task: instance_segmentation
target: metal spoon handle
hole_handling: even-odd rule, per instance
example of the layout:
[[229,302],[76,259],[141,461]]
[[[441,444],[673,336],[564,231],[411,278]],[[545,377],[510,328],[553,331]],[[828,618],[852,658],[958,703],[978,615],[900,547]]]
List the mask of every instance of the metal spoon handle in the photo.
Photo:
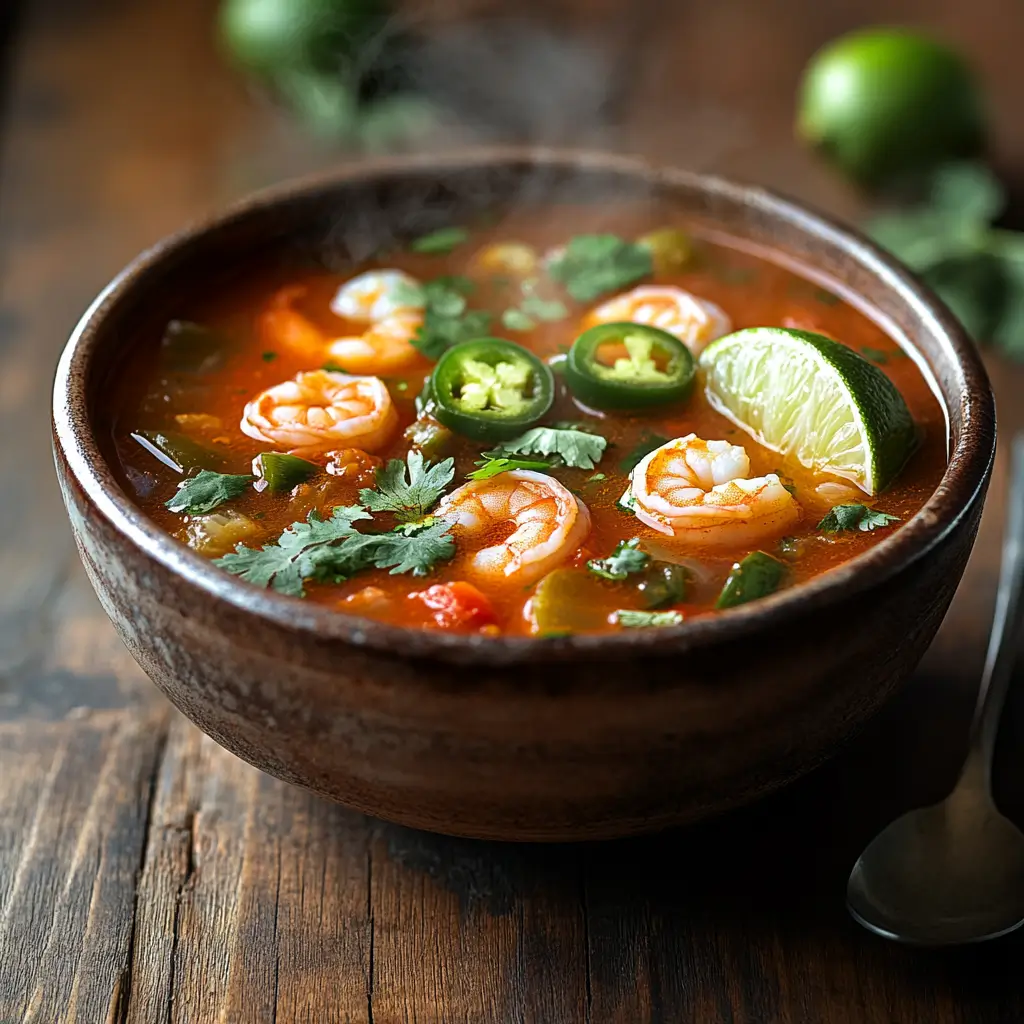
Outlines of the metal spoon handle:
[[961,778],[971,775],[989,791],[991,786],[991,766],[999,722],[1008,689],[1016,654],[1021,622],[1019,611],[1024,583],[1024,433],[1018,433],[1013,440],[1011,458],[1011,472],[1007,504],[1007,520],[1003,542],[1000,575],[992,628],[971,730],[969,750]]

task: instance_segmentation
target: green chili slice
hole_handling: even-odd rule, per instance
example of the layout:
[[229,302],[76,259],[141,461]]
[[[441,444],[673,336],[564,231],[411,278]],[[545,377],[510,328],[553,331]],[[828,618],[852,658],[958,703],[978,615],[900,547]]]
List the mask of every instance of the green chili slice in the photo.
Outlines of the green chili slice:
[[786,565],[763,551],[755,551],[734,565],[716,603],[716,609],[728,609],[770,595],[777,590],[786,573]]
[[688,348],[675,336],[654,327],[627,322],[599,324],[587,330],[576,339],[569,353],[564,372],[571,391],[583,404],[595,409],[640,409],[684,400],[691,393],[696,371],[696,363]]
[[271,491],[278,492],[289,491],[308,480],[319,471],[319,466],[299,457],[284,453],[274,452],[263,452],[253,460],[253,472]]
[[516,436],[539,421],[550,410],[554,395],[554,378],[548,366],[525,348],[503,339],[485,338],[460,344],[451,348],[440,358],[431,377],[432,413],[439,422],[458,433],[477,441],[503,441]]

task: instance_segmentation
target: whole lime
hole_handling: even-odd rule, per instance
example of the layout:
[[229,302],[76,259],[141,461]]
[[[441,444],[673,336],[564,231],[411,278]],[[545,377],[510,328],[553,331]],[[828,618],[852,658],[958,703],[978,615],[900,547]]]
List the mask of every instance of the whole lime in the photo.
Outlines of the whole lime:
[[818,149],[853,179],[869,186],[928,169],[949,159],[974,156],[984,147],[986,128],[981,98],[970,69],[957,53],[932,39],[911,31],[896,28],[863,30],[843,36],[821,49],[810,61],[802,82],[797,127],[800,136]]
[[251,72],[269,77],[284,71],[307,70],[330,71],[357,54],[358,49],[380,30],[387,16],[385,0],[224,0],[220,12],[219,31],[224,45],[234,61]]

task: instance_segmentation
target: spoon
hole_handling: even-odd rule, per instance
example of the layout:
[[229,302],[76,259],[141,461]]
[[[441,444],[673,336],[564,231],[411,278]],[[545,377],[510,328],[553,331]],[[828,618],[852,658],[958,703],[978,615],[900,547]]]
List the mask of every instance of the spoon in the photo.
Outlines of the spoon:
[[999,720],[1010,681],[1020,630],[1019,608],[1024,578],[1024,433],[1014,437],[1007,518],[994,620],[972,725],[968,754],[955,788],[943,802],[909,812],[891,823],[867,846],[851,872],[847,889],[847,905],[853,917],[864,927],[884,937],[911,944],[941,946],[977,942],[1007,934],[1024,924],[1024,834],[995,808],[991,790],[991,764]]

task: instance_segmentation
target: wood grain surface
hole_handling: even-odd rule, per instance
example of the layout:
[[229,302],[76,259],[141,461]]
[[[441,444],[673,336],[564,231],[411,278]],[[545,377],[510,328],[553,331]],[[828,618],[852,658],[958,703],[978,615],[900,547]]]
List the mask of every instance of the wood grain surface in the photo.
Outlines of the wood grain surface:
[[[0,682],[0,1022],[106,1022],[441,1022],[842,1024],[1016,1024],[1024,1019],[1024,938],[939,955],[895,947],[860,932],[842,908],[846,872],[864,842],[896,811],[940,796],[958,769],[993,598],[1004,485],[1002,457],[976,552],[949,617],[914,681],[843,755],[776,798],[707,825],[651,839],[570,847],[510,847],[429,836],[370,821],[261,775],[199,734],[160,699],[118,643],[78,566],[50,465],[47,390],[66,333],[97,290],[136,250],[248,189],[348,158],[311,138],[223,67],[212,42],[213,0],[38,0],[27,5],[12,49],[0,144]],[[852,218],[860,202],[791,141],[792,96],[801,66],[821,41],[853,25],[880,20],[922,23],[954,37],[975,61],[992,95],[996,161],[1020,194],[1024,179],[1023,7],[1014,0],[881,0],[820,4],[789,0],[698,0],[676,3],[535,2],[524,47],[548,46],[550,65],[580,83],[571,117],[525,98],[517,132],[599,144],[768,183]],[[1003,808],[1024,823],[1020,754],[1024,731],[1024,694],[1012,698],[999,749],[996,783]],[[505,29],[458,30],[484,3],[420,4],[445,45],[484,52]],[[1004,437],[1023,421],[1024,372],[991,357]],[[465,125],[434,145],[487,133]]]

